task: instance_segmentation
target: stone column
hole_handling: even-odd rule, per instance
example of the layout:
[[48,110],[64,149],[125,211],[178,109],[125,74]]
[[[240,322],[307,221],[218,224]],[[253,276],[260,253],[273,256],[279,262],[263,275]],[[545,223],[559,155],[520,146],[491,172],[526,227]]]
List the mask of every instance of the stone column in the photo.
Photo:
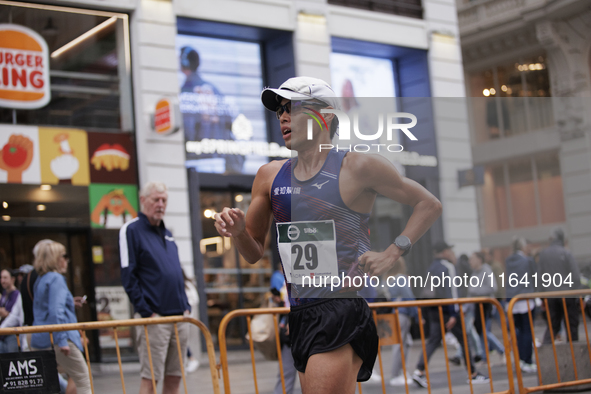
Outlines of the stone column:
[[588,240],[591,236],[591,88],[588,58],[588,43],[591,36],[591,27],[583,21],[591,18],[591,10],[567,20],[554,21],[548,20],[537,23],[536,30],[538,40],[546,48],[553,100],[554,115],[561,140],[560,157],[567,227],[566,231],[571,250],[578,261],[584,261],[591,258],[591,244]]

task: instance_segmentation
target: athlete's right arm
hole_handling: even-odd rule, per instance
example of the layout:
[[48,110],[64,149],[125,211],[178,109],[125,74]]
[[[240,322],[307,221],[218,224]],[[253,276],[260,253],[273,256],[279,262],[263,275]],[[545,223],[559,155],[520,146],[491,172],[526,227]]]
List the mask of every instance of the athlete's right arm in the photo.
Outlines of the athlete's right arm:
[[224,208],[221,213],[217,213],[214,217],[216,221],[215,226],[220,235],[226,237],[232,237],[239,252],[249,263],[254,264],[262,258],[264,251],[265,240],[270,228],[272,216],[272,211],[270,197],[270,191],[273,180],[284,162],[285,161],[272,161],[259,169],[255,178],[252,189],[252,199],[246,215],[239,208]]

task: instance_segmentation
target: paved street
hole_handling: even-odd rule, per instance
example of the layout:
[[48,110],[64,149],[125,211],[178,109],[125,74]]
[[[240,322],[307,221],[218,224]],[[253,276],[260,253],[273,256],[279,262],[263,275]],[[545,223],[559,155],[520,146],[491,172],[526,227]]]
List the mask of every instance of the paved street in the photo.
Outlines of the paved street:
[[[255,389],[249,351],[240,351],[229,352],[229,374],[231,381],[231,393],[236,394],[255,393]],[[272,393],[277,377],[278,363],[264,360],[258,352],[255,357],[258,388],[259,393],[264,394]],[[429,364],[432,387],[432,393],[448,393],[447,373],[445,366],[443,349],[439,348]],[[206,357],[202,357],[200,368],[195,372],[187,376],[187,383],[188,393],[213,393],[211,378]],[[94,374],[94,381],[95,393],[123,393],[117,365],[115,363],[111,372],[97,370]],[[508,390],[507,370],[500,362],[499,358],[495,352],[492,356],[492,372],[494,391]],[[466,393],[470,391],[464,366],[451,365],[451,374],[453,391],[457,393]],[[127,392],[136,394],[139,387],[138,364],[125,364],[124,375]],[[384,346],[382,356],[387,382],[390,378],[391,358],[391,350]],[[420,351],[420,342],[415,341],[409,356],[409,365],[412,373]],[[382,393],[382,388],[379,382],[369,382],[362,384],[363,393]],[[474,393],[490,393],[490,384],[474,386]],[[404,387],[393,387],[386,385],[386,393],[404,393]],[[410,392],[417,393],[427,393],[427,389],[420,388],[414,384],[409,385]],[[525,383],[535,385],[537,381],[537,374],[526,376]],[[483,373],[488,375],[486,364],[482,363],[478,368]],[[297,383],[295,393],[299,393],[299,383]],[[223,394],[223,382],[220,378],[220,385]],[[219,353],[216,358],[219,362]]]

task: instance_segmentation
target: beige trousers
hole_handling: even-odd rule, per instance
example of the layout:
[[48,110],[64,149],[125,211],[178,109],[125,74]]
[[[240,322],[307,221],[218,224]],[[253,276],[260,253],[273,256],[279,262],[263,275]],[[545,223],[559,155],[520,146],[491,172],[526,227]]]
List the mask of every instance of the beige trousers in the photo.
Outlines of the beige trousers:
[[[67,341],[70,349],[70,354],[67,356],[62,352],[58,346],[54,344],[54,349],[55,351],[57,364],[67,373],[70,378],[72,378],[76,386],[77,394],[90,394],[92,393],[88,368],[84,357],[82,353],[72,341]],[[47,350],[45,349],[32,349],[35,350]]]

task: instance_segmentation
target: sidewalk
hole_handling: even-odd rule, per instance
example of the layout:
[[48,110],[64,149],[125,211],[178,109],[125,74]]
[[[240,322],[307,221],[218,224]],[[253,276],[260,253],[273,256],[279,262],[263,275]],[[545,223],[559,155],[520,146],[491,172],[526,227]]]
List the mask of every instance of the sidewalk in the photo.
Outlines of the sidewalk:
[[[229,372],[232,394],[250,394],[255,392],[250,352],[247,350],[229,351]],[[276,361],[267,361],[256,351],[255,356],[258,390],[260,394],[272,394],[277,379],[278,365]],[[123,393],[117,364],[114,364],[110,372],[104,367],[100,368],[93,366],[94,385],[95,393]],[[449,393],[443,348],[439,348],[432,358],[429,367],[432,388],[431,393]],[[214,393],[206,354],[200,361],[200,368],[192,374],[187,375],[187,385],[188,393]],[[491,367],[494,387],[494,391],[500,391],[509,389],[506,367],[500,363],[496,353],[490,356],[492,360]],[[470,393],[470,388],[467,379],[467,373],[464,366],[457,366],[450,364],[453,393]],[[139,387],[139,363],[124,364],[124,376],[127,393],[137,394]],[[405,391],[404,387],[392,387],[388,385],[392,363],[391,356],[391,349],[387,347],[382,347],[382,357],[386,380],[386,393],[401,393]],[[416,340],[412,347],[408,360],[409,372],[412,372],[422,349]],[[381,383],[367,382],[362,384],[363,393],[382,393]],[[490,393],[490,383],[479,385],[474,385],[474,394]],[[427,389],[421,388],[413,383],[409,385],[409,392],[427,394]],[[524,383],[534,385],[537,381],[537,374],[524,375]],[[488,369],[486,363],[482,363],[477,367],[481,373],[488,375]],[[298,381],[294,393],[301,393]],[[223,392],[223,380],[219,379],[222,394]],[[451,354],[455,353],[455,348],[448,348]],[[379,364],[376,360],[376,370],[379,371]],[[219,363],[219,353],[215,358]],[[185,391],[181,388],[181,394]]]

